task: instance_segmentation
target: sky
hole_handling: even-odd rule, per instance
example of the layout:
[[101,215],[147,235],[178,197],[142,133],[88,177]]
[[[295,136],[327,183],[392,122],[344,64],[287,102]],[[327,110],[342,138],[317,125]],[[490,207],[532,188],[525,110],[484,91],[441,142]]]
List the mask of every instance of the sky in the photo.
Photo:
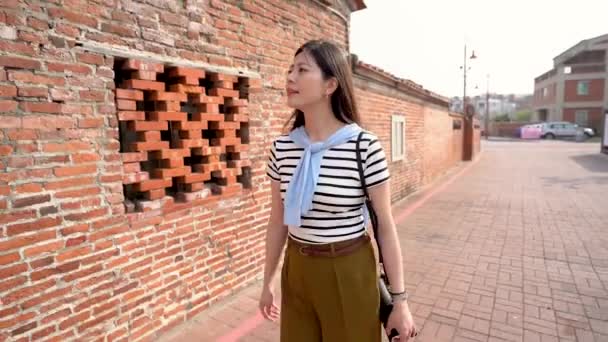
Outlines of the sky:
[[608,0],[579,0],[575,1],[553,0],[515,0],[507,1],[485,0],[364,0],[367,8],[352,14],[350,33],[350,52],[357,54],[360,60],[377,66],[399,77],[412,80],[430,90],[445,96],[463,96],[463,73],[460,69],[464,62],[464,46],[467,45],[468,55],[474,50],[478,58],[466,62],[471,68],[467,73],[467,95],[485,94],[488,88],[491,93],[512,94],[525,94],[533,92],[535,77],[553,68],[553,58],[582,40],[608,33]]

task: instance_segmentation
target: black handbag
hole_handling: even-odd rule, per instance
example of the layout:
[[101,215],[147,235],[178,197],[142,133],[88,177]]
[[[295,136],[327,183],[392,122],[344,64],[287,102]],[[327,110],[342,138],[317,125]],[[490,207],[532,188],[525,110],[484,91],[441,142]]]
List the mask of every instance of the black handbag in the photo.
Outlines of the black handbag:
[[[392,297],[388,289],[389,281],[384,271],[382,254],[378,240],[378,225],[377,216],[371,202],[367,189],[360,149],[360,142],[364,132],[362,131],[359,135],[356,144],[356,157],[358,166],[358,170],[361,183],[365,196],[365,204],[368,210],[370,219],[377,248],[379,260],[380,274],[378,281],[380,296],[380,304],[379,317],[381,322],[385,327],[393,307]],[[397,332],[394,328],[389,336],[389,341],[394,337],[398,336]]]

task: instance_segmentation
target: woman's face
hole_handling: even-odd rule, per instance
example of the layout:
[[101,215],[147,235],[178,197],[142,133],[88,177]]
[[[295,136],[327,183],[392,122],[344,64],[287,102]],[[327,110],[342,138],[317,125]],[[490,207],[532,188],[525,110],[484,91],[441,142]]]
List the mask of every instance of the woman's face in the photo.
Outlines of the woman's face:
[[302,110],[304,108],[322,101],[329,98],[330,94],[328,87],[328,81],[324,80],[322,72],[312,56],[308,52],[304,51],[295,56],[293,65],[290,68],[287,77],[286,87],[287,99],[287,103],[289,107]]

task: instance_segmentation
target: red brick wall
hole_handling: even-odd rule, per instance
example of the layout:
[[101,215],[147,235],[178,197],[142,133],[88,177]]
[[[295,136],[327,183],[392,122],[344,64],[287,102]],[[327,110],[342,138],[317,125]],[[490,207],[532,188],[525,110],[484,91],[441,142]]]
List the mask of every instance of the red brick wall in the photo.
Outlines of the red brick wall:
[[[147,340],[208,308],[211,303],[258,278],[262,267],[264,230],[269,210],[269,184],[264,172],[269,144],[279,133],[290,112],[284,105],[283,88],[286,69],[296,48],[305,40],[322,37],[347,45],[347,26],[340,18],[312,2],[250,1],[109,1],[99,3],[71,0],[61,4],[13,0],[0,2],[0,21],[8,27],[0,38],[0,284],[0,340],[23,341]],[[250,92],[247,107],[250,138],[247,157],[251,162],[251,189],[180,201],[168,196],[140,208],[144,211],[126,213],[123,186],[129,173],[139,172],[136,160],[121,154],[119,136],[119,116],[114,94],[114,65],[119,58],[136,56],[179,64],[185,61],[207,63],[209,67],[241,68],[254,73],[250,78],[261,85],[261,92]],[[398,199],[419,187],[424,179],[424,154],[436,148],[453,149],[452,145],[425,147],[425,107],[420,100],[404,100],[400,91],[375,91],[363,89],[358,81],[364,124],[380,134],[390,156],[390,112],[399,111],[407,116],[407,160],[390,165],[395,182],[393,199]],[[158,139],[157,132],[143,134],[142,143]],[[179,168],[180,160],[168,158],[169,168]],[[120,101],[117,106],[132,109],[134,104]],[[447,113],[435,108],[432,115],[447,117]],[[157,192],[143,195],[156,198]],[[446,162],[432,167],[447,167]]]
[[588,127],[592,128],[597,132],[603,132],[603,113],[602,108],[565,108],[563,111],[564,115],[563,117],[564,121],[575,123],[576,115],[575,116],[576,111],[580,110],[584,110],[588,112]]
[[[435,179],[447,170],[463,160],[463,117],[459,115],[450,115],[444,110],[436,108],[427,107],[424,113],[424,151],[423,155],[424,163],[423,183],[427,183]],[[454,129],[454,121],[459,123],[459,129]]]
[[[370,83],[356,76],[357,97],[364,127],[374,132],[380,139],[388,159],[391,176],[391,186],[392,200],[396,201],[418,190],[422,186],[435,179],[449,168],[454,166],[463,159],[463,136],[464,124],[459,131],[453,129],[453,121],[462,121],[462,117],[458,115],[450,115],[447,106],[441,106],[421,101],[410,96],[405,92],[398,93],[392,88],[374,83]],[[391,125],[392,115],[404,115],[406,123],[406,152],[404,160],[391,161]]]
[[534,105],[538,106],[541,105],[554,104],[556,101],[556,83],[551,83],[546,86],[547,90],[546,96],[543,96],[543,87],[539,87],[535,89],[533,101]]
[[[322,37],[333,39],[346,47],[347,27],[337,16],[310,2],[231,1],[234,5],[219,1],[67,1],[60,4],[12,0],[0,2],[0,20],[12,33],[0,38],[0,283],[0,340],[41,340],[74,341],[97,340],[140,340],[196,315],[218,299],[258,278],[262,263],[264,230],[269,210],[269,188],[264,169],[268,144],[278,133],[288,113],[282,94],[285,72],[297,47],[305,40]],[[120,151],[117,109],[114,105],[113,53],[96,53],[83,48],[93,42],[113,44],[145,57],[176,58],[218,66],[245,68],[260,75],[264,90],[250,96],[250,132],[249,157],[252,162],[252,189],[230,195],[152,208],[145,212],[125,214],[123,183],[124,169]]]
[[[423,106],[391,95],[388,89],[377,89],[370,89],[361,80],[357,80],[357,95],[359,110],[362,114],[362,125],[373,132],[379,137],[386,154],[391,175],[391,184],[392,200],[395,201],[416,190],[422,183],[423,174],[424,122]],[[392,115],[405,115],[406,139],[405,156],[403,160],[392,162],[391,157],[391,129]]]
[[592,79],[590,80],[584,80],[589,82],[589,91],[588,95],[578,95],[577,90],[578,80],[569,80],[565,81],[565,102],[588,101],[603,101],[604,93],[605,79]]

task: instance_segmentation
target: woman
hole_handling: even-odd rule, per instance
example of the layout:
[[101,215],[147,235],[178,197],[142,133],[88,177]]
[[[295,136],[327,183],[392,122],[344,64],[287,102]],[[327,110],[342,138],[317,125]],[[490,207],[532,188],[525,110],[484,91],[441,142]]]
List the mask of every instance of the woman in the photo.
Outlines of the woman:
[[[351,70],[346,55],[333,43],[318,40],[308,42],[298,49],[288,73],[286,88],[289,106],[294,109],[294,124],[290,134],[281,136],[272,144],[267,173],[271,179],[272,207],[266,238],[266,254],[264,283],[259,305],[264,318],[274,321],[281,316],[281,341],[295,342],[302,341],[361,341],[368,342],[381,341],[381,324],[378,317],[379,301],[377,266],[372,243],[366,232],[363,208],[364,198],[356,161],[355,146],[360,130],[354,95]],[[385,330],[397,329],[403,341],[416,334],[415,327],[406,299],[402,267],[401,251],[391,211],[389,176],[385,155],[376,136],[369,132],[364,132],[360,147],[368,191],[379,220],[379,239],[395,305]],[[286,240],[288,241],[281,278],[282,301],[280,311],[276,304],[274,287],[279,259]]]

